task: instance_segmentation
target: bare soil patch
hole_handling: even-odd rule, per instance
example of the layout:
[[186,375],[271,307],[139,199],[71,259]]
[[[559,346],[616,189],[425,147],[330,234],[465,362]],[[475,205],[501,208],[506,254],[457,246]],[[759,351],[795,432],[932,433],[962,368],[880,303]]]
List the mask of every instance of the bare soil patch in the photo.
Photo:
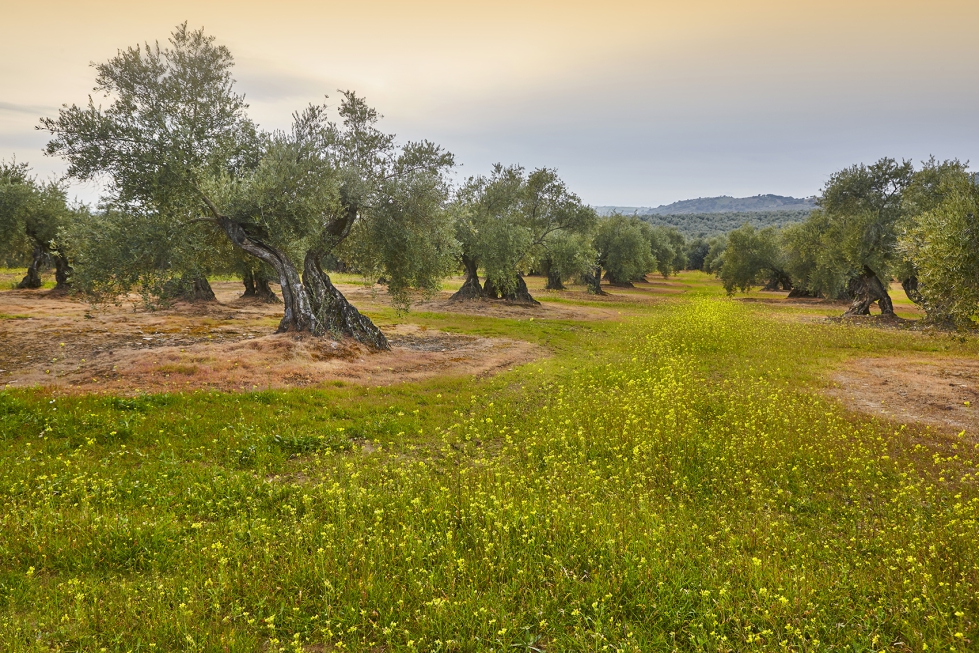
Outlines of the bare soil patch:
[[[547,354],[543,348],[518,340],[449,334],[410,324],[383,327],[393,347],[390,352],[374,353],[354,342],[273,334],[281,314],[281,306],[240,299],[241,284],[232,282],[212,283],[219,303],[181,304],[162,310],[133,309],[132,305],[110,306],[94,310],[86,303],[45,291],[0,291],[0,387],[46,386],[67,392],[120,394],[214,389],[232,391],[319,385],[338,382],[383,385],[444,375],[488,375]],[[354,286],[342,288],[357,303],[384,303],[386,299]]]
[[881,357],[850,360],[830,377],[835,384],[826,390],[827,394],[838,399],[851,409],[906,424],[915,423],[931,426],[945,433],[958,433],[964,430],[971,440],[976,440],[979,433],[979,360],[964,358],[932,357]]

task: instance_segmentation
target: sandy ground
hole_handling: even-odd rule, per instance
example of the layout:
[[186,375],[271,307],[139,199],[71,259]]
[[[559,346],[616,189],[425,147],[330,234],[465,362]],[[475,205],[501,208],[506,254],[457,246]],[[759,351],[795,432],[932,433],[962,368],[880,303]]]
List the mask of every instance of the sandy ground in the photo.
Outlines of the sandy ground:
[[[451,334],[410,324],[383,327],[392,345],[391,352],[375,353],[353,342],[337,342],[327,338],[299,338],[286,334],[274,335],[282,307],[240,299],[240,282],[212,283],[219,303],[181,304],[168,309],[152,311],[125,304],[94,309],[86,303],[45,291],[0,291],[0,387],[48,386],[64,392],[132,394],[209,388],[229,391],[318,385],[335,382],[382,385],[446,375],[487,375],[545,355],[546,350],[522,341]],[[456,310],[504,316],[509,313],[573,319],[583,316],[580,309],[549,305],[527,309],[497,304],[461,305],[439,298],[419,306],[415,310]],[[358,307],[387,303],[386,296],[355,286],[339,286]],[[602,318],[593,311],[590,319]]]
[[960,358],[934,357],[882,357],[853,359],[829,376],[834,385],[825,391],[852,409],[901,423],[917,423],[932,426],[945,433],[958,433],[964,430],[971,440],[979,440],[979,360]]

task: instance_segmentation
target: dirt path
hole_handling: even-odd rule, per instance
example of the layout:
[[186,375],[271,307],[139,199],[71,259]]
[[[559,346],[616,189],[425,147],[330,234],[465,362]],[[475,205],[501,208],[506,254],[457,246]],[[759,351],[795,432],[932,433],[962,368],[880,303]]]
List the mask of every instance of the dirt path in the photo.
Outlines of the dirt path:
[[979,360],[966,358],[930,357],[877,357],[853,359],[829,376],[835,385],[826,390],[827,394],[840,400],[851,409],[903,423],[918,423],[932,426],[943,432],[955,434],[964,430],[971,440],[976,440],[979,435]]
[[[517,340],[450,334],[410,324],[384,327],[392,346],[391,352],[373,353],[355,343],[274,334],[282,307],[238,299],[240,283],[213,283],[218,303],[179,306],[161,311],[135,310],[128,304],[92,310],[88,304],[44,291],[0,291],[0,387],[48,386],[65,392],[126,394],[211,388],[229,391],[316,385],[340,381],[359,384],[382,385],[446,375],[487,375],[545,355],[545,349]],[[351,285],[342,290],[363,305],[386,303],[385,297]],[[560,308],[535,308],[555,317],[573,313]],[[430,310],[440,309],[449,302],[439,298]],[[505,311],[522,308],[500,307]]]

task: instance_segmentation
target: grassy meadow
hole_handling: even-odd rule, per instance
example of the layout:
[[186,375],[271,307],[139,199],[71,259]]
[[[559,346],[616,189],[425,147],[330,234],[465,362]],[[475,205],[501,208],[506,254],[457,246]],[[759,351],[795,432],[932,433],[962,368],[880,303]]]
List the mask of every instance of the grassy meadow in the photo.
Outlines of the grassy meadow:
[[524,339],[546,346],[553,355],[489,378],[457,377],[377,388],[336,383],[319,388],[230,394],[207,392],[129,397],[56,395],[38,388],[0,391],[0,648],[5,651],[979,651],[979,451],[975,434],[945,434],[859,415],[819,395],[829,368],[855,356],[928,352],[975,357],[979,346],[975,338],[836,324],[818,318],[841,310],[731,300],[704,274],[684,274],[675,292],[636,302],[642,287],[602,300],[549,293],[541,300],[620,308],[620,320],[536,320],[446,313],[372,314],[381,324],[400,319],[450,331]]

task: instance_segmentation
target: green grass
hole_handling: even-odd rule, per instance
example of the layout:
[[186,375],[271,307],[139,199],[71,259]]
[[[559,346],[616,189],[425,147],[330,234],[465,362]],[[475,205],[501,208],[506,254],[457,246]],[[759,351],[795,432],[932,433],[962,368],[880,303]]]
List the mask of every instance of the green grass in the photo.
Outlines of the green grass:
[[521,338],[550,347],[556,355],[490,379],[448,378],[376,389],[339,384],[319,389],[239,394],[202,393],[131,398],[59,397],[35,390],[0,392],[0,640],[9,651],[631,650],[966,651],[979,647],[979,510],[974,437],[946,437],[856,416],[813,393],[826,367],[848,358],[906,351],[977,355],[976,340],[774,318],[772,306],[724,300],[713,285],[693,279],[688,294],[646,306],[633,303],[618,321],[517,320],[429,313],[375,316],[384,324],[403,319],[451,331]]

